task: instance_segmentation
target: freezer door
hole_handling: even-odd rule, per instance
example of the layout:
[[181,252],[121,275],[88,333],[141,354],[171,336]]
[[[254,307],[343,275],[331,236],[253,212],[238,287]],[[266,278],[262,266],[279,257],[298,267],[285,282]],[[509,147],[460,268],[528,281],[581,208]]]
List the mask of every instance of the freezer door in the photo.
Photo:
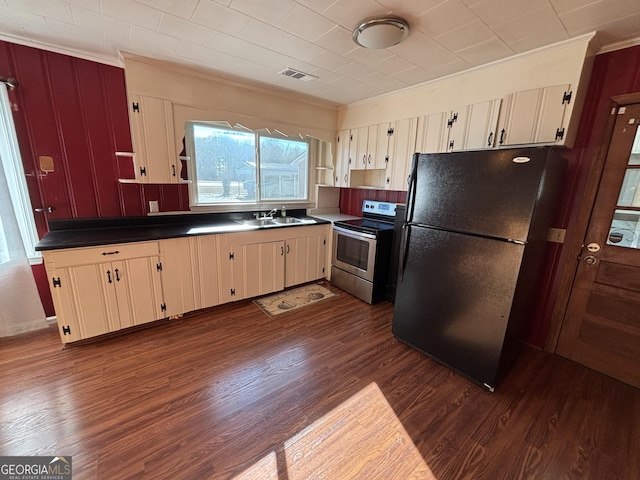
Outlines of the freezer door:
[[404,253],[397,288],[392,330],[397,338],[450,367],[487,386],[494,387],[510,315],[521,262],[525,246],[486,238],[418,227],[406,227],[407,249]]
[[[502,238],[527,241],[529,228],[540,189],[549,149],[544,147],[493,151],[460,152],[441,154],[421,154],[414,162],[410,187],[408,214],[409,222],[457,231]],[[530,159],[524,163],[523,158]]]

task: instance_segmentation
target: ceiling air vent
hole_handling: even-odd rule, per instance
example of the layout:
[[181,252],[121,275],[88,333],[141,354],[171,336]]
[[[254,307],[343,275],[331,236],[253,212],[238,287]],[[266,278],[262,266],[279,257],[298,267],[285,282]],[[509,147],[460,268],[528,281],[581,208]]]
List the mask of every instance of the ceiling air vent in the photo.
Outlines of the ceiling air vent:
[[309,81],[313,80],[319,77],[312,75],[296,70],[289,68],[287,68],[279,72],[279,74],[293,78],[298,80]]

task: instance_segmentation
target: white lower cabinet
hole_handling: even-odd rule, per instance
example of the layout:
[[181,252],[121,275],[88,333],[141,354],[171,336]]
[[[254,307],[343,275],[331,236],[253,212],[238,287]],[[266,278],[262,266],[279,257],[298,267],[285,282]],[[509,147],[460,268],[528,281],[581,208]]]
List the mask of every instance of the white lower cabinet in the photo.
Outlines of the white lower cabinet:
[[287,287],[323,278],[326,274],[326,241],[329,230],[329,225],[321,225],[269,230],[260,232],[228,234],[220,236],[221,265],[220,272],[221,285],[220,292],[222,302],[236,301],[282,290]]
[[137,244],[125,244],[113,246],[80,248],[44,252],[45,265],[51,284],[51,289],[61,340],[65,343],[92,337],[166,317],[162,291],[161,266],[157,242],[144,242]]
[[163,288],[167,316],[172,316],[220,304],[219,279],[219,262],[218,239],[216,235],[197,236],[168,239],[160,241],[163,263]]
[[286,287],[315,280],[325,277],[327,257],[326,246],[330,225],[316,225],[216,235],[207,235],[167,239],[154,242],[143,242],[47,251],[43,252],[46,270],[49,277],[59,331],[63,343],[72,342],[223,303],[254,297],[282,290]]
[[324,277],[326,272],[326,235],[315,235],[288,239],[285,246],[286,253],[285,262],[285,279],[284,286],[288,287],[316,280]]

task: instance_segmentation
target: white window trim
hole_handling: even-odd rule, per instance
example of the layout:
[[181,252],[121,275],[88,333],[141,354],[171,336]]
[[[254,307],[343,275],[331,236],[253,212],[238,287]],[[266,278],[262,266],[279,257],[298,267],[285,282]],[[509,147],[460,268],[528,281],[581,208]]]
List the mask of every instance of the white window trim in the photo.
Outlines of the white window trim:
[[11,109],[11,105],[6,88],[0,87],[0,141],[2,152],[0,156],[17,221],[27,257],[31,265],[42,264],[42,254],[34,249],[39,240],[28,189]]
[[275,135],[268,129],[252,130],[241,125],[231,126],[227,121],[190,121],[185,126],[185,141],[189,160],[188,167],[188,175],[190,180],[189,191],[189,209],[194,212],[244,212],[248,210],[260,210],[283,207],[283,205],[290,209],[301,209],[312,208],[315,204],[313,197],[313,187],[315,180],[314,158],[317,154],[314,143],[307,140],[301,134],[294,139],[306,142],[309,149],[306,199],[298,200],[268,200],[260,202],[227,203],[213,204],[195,203],[197,195],[196,187],[197,179],[194,151],[195,147],[192,129],[189,124],[204,125],[215,128],[239,131],[250,132],[258,136],[266,136],[277,138],[281,134],[283,138],[289,137],[278,130],[274,130]]

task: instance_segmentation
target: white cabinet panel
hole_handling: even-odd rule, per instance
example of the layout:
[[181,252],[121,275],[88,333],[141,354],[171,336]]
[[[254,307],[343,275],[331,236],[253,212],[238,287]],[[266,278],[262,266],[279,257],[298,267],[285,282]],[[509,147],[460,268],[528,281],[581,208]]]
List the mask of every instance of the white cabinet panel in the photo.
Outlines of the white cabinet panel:
[[507,146],[543,143],[548,144],[564,144],[565,132],[565,110],[572,97],[569,85],[558,85],[549,87],[518,92],[512,94],[506,97],[504,112],[500,121],[501,125],[500,129],[499,146]]
[[181,177],[179,153],[176,149],[173,128],[173,107],[171,101],[164,99],[134,94],[130,94],[129,110],[133,137],[136,166],[136,179],[142,183],[178,183]]

